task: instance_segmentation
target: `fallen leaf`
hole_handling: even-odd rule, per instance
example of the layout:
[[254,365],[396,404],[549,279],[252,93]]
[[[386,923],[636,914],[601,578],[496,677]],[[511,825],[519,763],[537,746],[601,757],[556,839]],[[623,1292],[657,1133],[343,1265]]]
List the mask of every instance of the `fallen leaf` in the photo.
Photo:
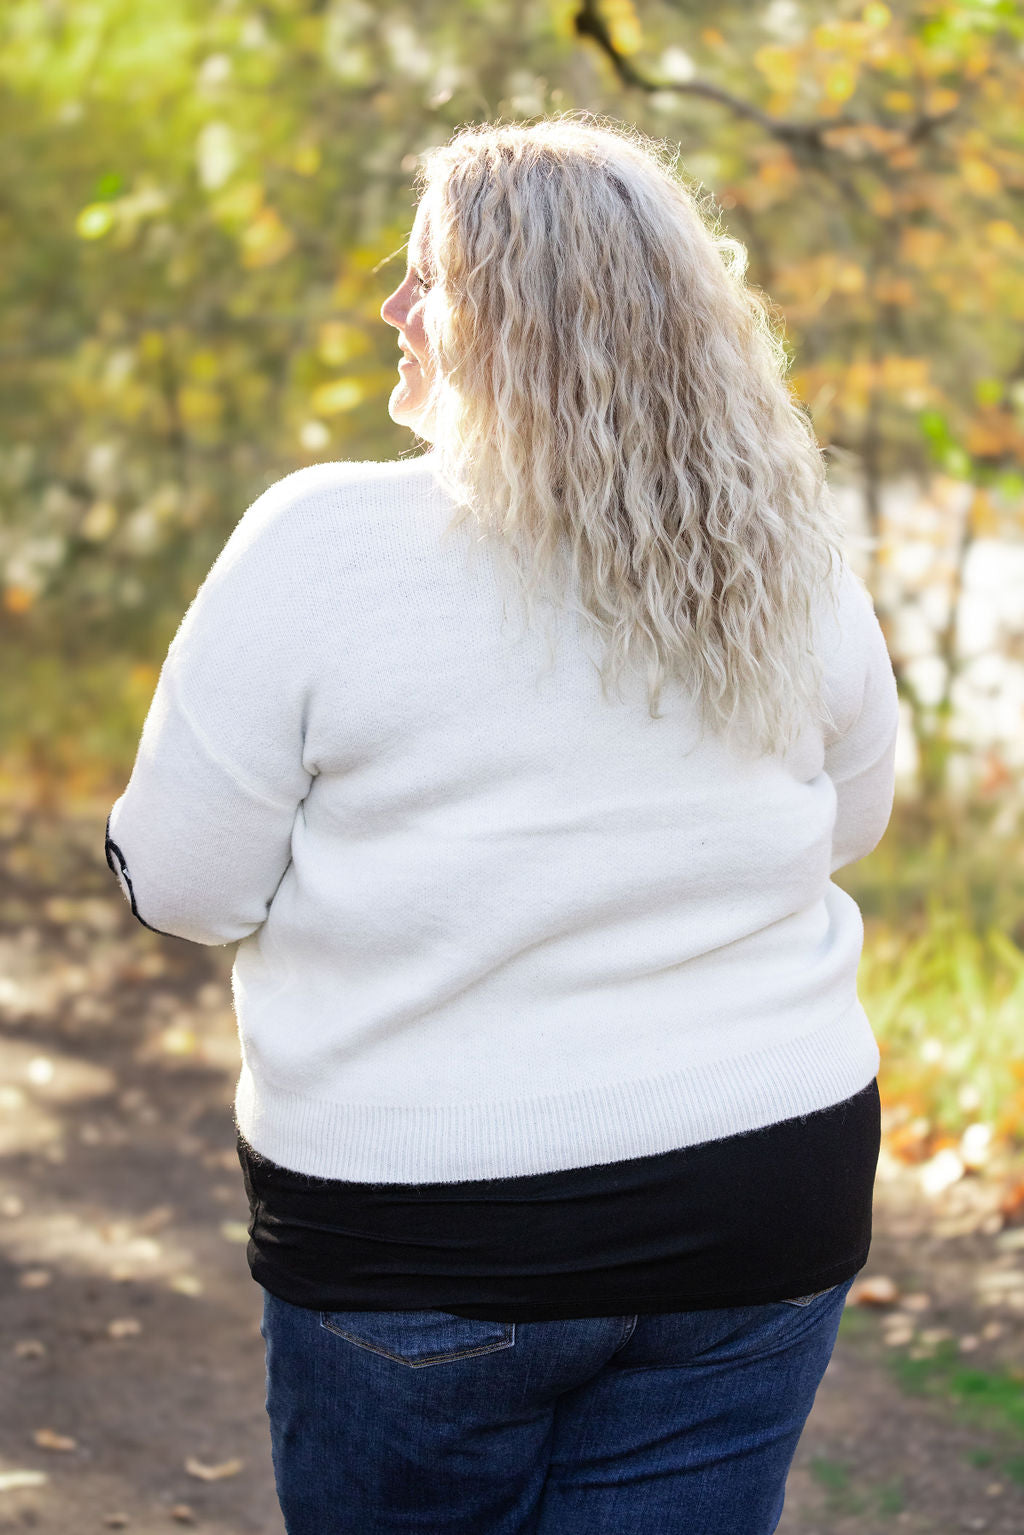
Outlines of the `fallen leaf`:
[[35,1289],[42,1288],[50,1284],[52,1280],[52,1273],[44,1269],[29,1269],[22,1272],[19,1276],[19,1286],[28,1289]]
[[1010,1184],[1005,1191],[1000,1201],[999,1209],[1007,1221],[1014,1221],[1024,1214],[1024,1178]]
[[170,1517],[180,1523],[186,1524],[195,1522],[195,1515],[193,1510],[188,1504],[176,1504],[170,1510]]
[[40,1486],[45,1484],[49,1479],[47,1474],[41,1471],[26,1469],[19,1469],[8,1471],[0,1472],[0,1492],[19,1488]]
[[174,1219],[175,1211],[173,1206],[164,1204],[155,1206],[135,1223],[135,1230],[142,1234],[151,1234],[162,1229]]
[[944,1146],[919,1168],[919,1182],[924,1192],[929,1195],[938,1195],[961,1179],[965,1172],[965,1165],[957,1152],[950,1146]]
[[113,1338],[118,1339],[138,1335],[141,1331],[141,1324],[136,1318],[130,1317],[112,1319],[107,1326],[107,1332]]
[[29,1338],[19,1340],[14,1344],[13,1351],[15,1357],[22,1358],[42,1357],[47,1353],[46,1345],[39,1339]]
[[169,1282],[171,1290],[189,1296],[197,1296],[202,1293],[203,1287],[202,1282],[195,1276],[186,1274],[173,1277]]
[[184,1464],[185,1469],[188,1474],[205,1482],[211,1482],[231,1477],[238,1474],[244,1466],[244,1461],[236,1458],[214,1465],[205,1464],[194,1457],[188,1457]]
[[42,1448],[57,1451],[71,1451],[77,1448],[77,1442],[73,1437],[61,1434],[50,1428],[37,1429],[33,1434],[33,1439],[36,1445]]
[[848,1299],[851,1304],[877,1306],[893,1304],[898,1298],[899,1290],[893,1280],[887,1276],[878,1275],[853,1284]]

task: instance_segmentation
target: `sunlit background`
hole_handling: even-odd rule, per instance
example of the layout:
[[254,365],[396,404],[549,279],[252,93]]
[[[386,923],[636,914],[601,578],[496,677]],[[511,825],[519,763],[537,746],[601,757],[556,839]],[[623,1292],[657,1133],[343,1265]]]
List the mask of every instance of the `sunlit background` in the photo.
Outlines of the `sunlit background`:
[[[839,877],[866,917],[860,993],[882,1048],[883,1148],[878,1180],[909,1180],[921,1204],[1012,1255],[985,1331],[966,1322],[967,1350],[1018,1338],[989,1376],[1019,1383],[1024,1296],[1024,821],[1024,326],[1024,14],[1017,3],[649,3],[645,0],[343,0],[9,0],[0,15],[0,730],[0,1150],[5,1155],[0,1251],[24,1310],[11,1343],[34,1414],[0,1455],[0,1512],[28,1508],[59,1529],[60,1466],[90,1463],[89,1412],[114,1412],[106,1385],[153,1330],[140,1311],[146,1296],[171,1354],[187,1307],[240,1308],[245,1230],[228,1110],[238,1057],[228,982],[231,954],[153,936],[133,922],[101,852],[106,813],[126,782],[166,647],[201,581],[245,508],[277,477],[317,460],[392,459],[414,444],[386,415],[397,350],[378,308],[402,274],[418,155],[463,123],[589,107],[677,145],[681,171],[710,193],[787,329],[792,385],[813,419],[847,523],[849,558],[871,589],[903,701],[896,812],[880,849]],[[200,1431],[178,1397],[154,1430],[174,1439],[178,1477],[135,1470],[130,1427],[139,1405],[129,1391],[121,1403],[122,1470],[92,1470],[90,1530],[142,1505],[216,1531],[277,1531],[257,1401],[221,1432]],[[94,1305],[93,1347],[108,1351],[62,1417],[41,1384],[60,1349],[46,1328]],[[914,1328],[891,1336],[921,1362],[940,1362],[952,1330]],[[205,1504],[248,1461],[247,1504]],[[235,1340],[255,1374],[249,1292]],[[801,1532],[799,1498],[782,1529]]]

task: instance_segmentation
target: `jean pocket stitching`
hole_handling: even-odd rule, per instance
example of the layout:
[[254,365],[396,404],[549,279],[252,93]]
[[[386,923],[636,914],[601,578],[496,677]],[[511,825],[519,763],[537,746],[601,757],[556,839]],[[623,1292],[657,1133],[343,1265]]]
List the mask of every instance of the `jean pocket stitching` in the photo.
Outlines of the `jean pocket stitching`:
[[503,1330],[502,1336],[483,1344],[441,1351],[415,1359],[396,1353],[379,1343],[345,1330],[332,1321],[330,1312],[321,1312],[321,1326],[326,1330],[365,1350],[412,1368],[420,1367],[444,1362],[454,1362],[462,1359],[490,1353],[514,1346],[515,1342],[515,1323],[499,1323]]

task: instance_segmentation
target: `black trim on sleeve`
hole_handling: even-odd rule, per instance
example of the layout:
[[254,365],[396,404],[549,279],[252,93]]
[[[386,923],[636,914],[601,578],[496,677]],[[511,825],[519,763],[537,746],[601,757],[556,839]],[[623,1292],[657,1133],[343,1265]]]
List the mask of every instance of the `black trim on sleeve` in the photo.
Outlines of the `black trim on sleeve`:
[[[156,928],[146,922],[138,910],[132,883],[122,851],[109,835],[110,814],[108,814],[105,831],[105,857],[108,866],[127,893],[132,913],[142,926],[162,936],[175,937],[180,936]],[[114,856],[118,860],[115,866]]]

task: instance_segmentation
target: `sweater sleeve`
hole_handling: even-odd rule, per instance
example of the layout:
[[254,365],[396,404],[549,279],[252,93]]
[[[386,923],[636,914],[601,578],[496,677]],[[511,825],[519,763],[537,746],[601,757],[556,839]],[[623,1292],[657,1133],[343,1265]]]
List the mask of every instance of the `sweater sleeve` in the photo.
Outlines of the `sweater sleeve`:
[[892,813],[895,788],[895,756],[899,714],[897,687],[885,640],[867,589],[844,562],[840,587],[841,638],[836,658],[841,703],[838,713],[842,722],[838,733],[827,739],[824,768],[834,786],[837,800],[830,869],[831,874],[869,854],[880,842]]
[[128,784],[110,812],[105,831],[105,857],[140,923],[156,931],[208,946],[243,940],[261,926],[291,858],[291,833],[313,776],[302,760],[310,673],[309,602],[306,569],[295,533],[294,475],[266,490],[239,521],[184,616],[163,663]]

